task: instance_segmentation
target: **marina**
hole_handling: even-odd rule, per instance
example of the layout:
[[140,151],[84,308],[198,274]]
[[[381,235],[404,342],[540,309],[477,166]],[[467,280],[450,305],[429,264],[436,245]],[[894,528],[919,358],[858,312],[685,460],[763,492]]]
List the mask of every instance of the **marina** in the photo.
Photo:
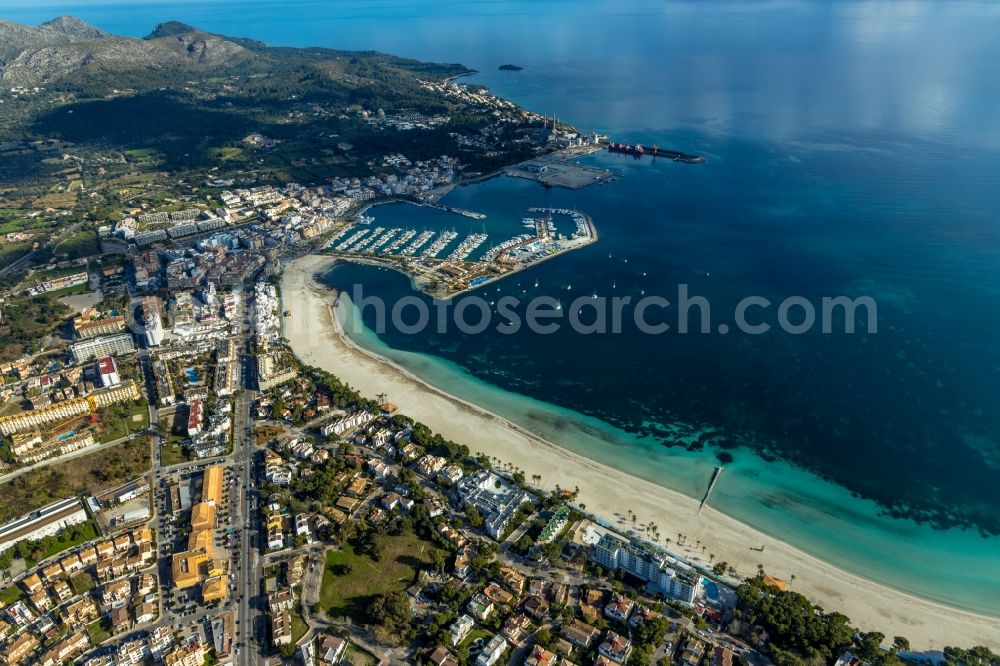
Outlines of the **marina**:
[[[575,209],[548,207],[529,207],[521,221],[523,232],[499,241],[486,232],[485,225],[482,231],[463,234],[454,228],[441,230],[407,228],[403,226],[374,226],[374,217],[367,214],[365,224],[348,226],[339,232],[327,243],[324,253],[398,270],[410,277],[415,287],[435,297],[447,298],[482,286],[549,259],[596,242],[597,232],[589,216]],[[464,209],[446,206],[424,206],[460,215]],[[464,214],[471,219],[483,219],[485,215]]]

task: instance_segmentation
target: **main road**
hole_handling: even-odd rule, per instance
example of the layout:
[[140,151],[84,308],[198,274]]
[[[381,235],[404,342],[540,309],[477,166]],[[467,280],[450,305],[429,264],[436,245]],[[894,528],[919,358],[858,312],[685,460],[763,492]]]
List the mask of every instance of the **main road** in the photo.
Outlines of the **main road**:
[[264,604],[257,594],[262,579],[261,540],[256,516],[259,509],[255,467],[251,409],[257,395],[254,389],[256,382],[253,346],[250,338],[252,310],[248,302],[244,308],[242,348],[242,374],[244,389],[237,397],[234,410],[233,431],[233,455],[239,476],[239,499],[235,523],[242,531],[238,561],[238,612],[237,663],[255,665],[261,662],[266,652],[266,622],[261,610]]

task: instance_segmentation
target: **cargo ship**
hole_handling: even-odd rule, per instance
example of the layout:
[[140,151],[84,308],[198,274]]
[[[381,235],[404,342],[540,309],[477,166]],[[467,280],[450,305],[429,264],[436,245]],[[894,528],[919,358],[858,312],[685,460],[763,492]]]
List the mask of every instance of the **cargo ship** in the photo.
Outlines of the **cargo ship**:
[[705,161],[704,156],[691,155],[677,151],[662,149],[655,145],[651,147],[645,146],[638,144],[633,145],[621,143],[609,142],[607,148],[609,152],[631,155],[638,159],[645,155],[650,155],[654,157],[662,157],[685,163],[692,164],[701,163]]

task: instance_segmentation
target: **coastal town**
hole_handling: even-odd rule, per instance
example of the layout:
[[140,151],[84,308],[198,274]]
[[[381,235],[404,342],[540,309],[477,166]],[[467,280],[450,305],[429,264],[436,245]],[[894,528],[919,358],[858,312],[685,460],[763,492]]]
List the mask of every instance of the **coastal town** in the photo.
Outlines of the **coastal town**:
[[[424,244],[421,271],[457,270],[474,248],[468,240],[435,264],[447,244],[411,233],[369,231],[362,219],[366,205],[402,195],[417,195],[456,182],[457,164],[448,158],[412,165],[398,155],[385,160],[408,170],[402,179],[343,180],[324,187],[259,187],[221,192],[216,209],[132,210],[97,231],[111,246],[124,245],[124,253],[58,262],[28,273],[4,298],[11,303],[20,298],[62,298],[76,308],[63,329],[34,352],[4,363],[2,483],[17,484],[34,473],[126,446],[148,450],[147,465],[130,468],[109,488],[88,488],[18,515],[0,527],[4,577],[0,657],[7,663],[135,664],[149,659],[167,664],[300,662],[306,664],[410,662],[435,663],[625,663],[636,652],[658,660],[680,658],[691,664],[761,658],[751,646],[714,631],[736,607],[726,566],[700,566],[651,545],[654,525],[610,525],[587,514],[570,488],[545,489],[538,478],[440,437],[398,411],[384,396],[363,397],[321,369],[303,365],[283,336],[286,311],[277,282],[284,260],[351,241],[355,255],[385,247],[411,257]],[[530,232],[494,247],[474,265],[531,263],[597,238],[589,219],[573,210],[537,211]],[[566,215],[578,230],[568,237],[556,235],[551,215]]]
[[[357,232],[349,221],[371,192],[345,185],[344,189],[287,187],[224,191],[224,209],[162,213],[131,212],[109,232],[130,244],[120,262],[103,256],[47,267],[17,287],[26,294],[98,295],[65,322],[70,339],[5,364],[1,427],[7,451],[0,484],[126,444],[147,449],[148,466],[133,470],[114,487],[64,496],[0,525],[4,577],[0,657],[7,663],[114,665],[120,664],[293,663],[572,664],[767,664],[764,644],[742,628],[739,588],[783,595],[791,582],[760,571],[742,581],[736,570],[681,534],[669,538],[633,513],[593,516],[574,489],[444,438],[400,412],[387,395],[362,396],[325,369],[305,365],[284,336],[290,313],[278,279],[284,263]],[[858,659],[847,649],[843,664]]]
[[[303,365],[283,337],[286,310],[276,280],[287,260],[312,250],[395,265],[421,284],[443,282],[445,293],[456,293],[597,240],[592,222],[580,211],[533,209],[523,234],[485,246],[486,237],[375,227],[365,213],[372,204],[401,199],[433,207],[463,176],[461,162],[449,157],[413,162],[398,153],[384,155],[379,176],[334,179],[325,187],[261,186],[221,191],[217,206],[127,210],[97,230],[104,252],[33,269],[6,294],[4,302],[56,297],[75,310],[60,331],[30,353],[5,362],[0,429],[5,438],[0,483],[17,484],[35,474],[125,446],[148,450],[147,465],[128,468],[107,488],[87,488],[33,509],[0,526],[3,577],[0,659],[7,663],[135,664],[274,663],[287,659],[307,664],[410,662],[436,663],[623,663],[636,653],[725,663],[753,653],[748,645],[710,634],[735,607],[733,587],[664,550],[654,549],[624,523],[617,529],[587,516],[570,489],[544,490],[539,480],[447,441],[400,413],[388,400],[363,397],[323,370]],[[532,138],[539,154],[571,150],[558,162],[545,157],[520,167],[525,174],[566,178],[585,141],[555,124]],[[508,114],[518,109],[500,99],[448,83],[440,91]],[[565,216],[575,228],[558,233],[552,217]],[[614,580],[636,576],[631,593]],[[267,146],[267,137],[253,136],[246,141]],[[383,562],[392,574],[373,575]]]
[[[486,118],[474,132],[454,132],[455,153],[419,158],[396,146],[365,156],[342,136],[327,158],[359,170],[314,184],[248,182],[211,173],[142,190],[138,180],[115,184],[119,204],[93,224],[94,244],[75,254],[60,249],[85,223],[7,236],[26,251],[1,269],[0,328],[0,663],[87,666],[245,664],[483,666],[764,666],[768,665],[895,666],[937,649],[944,664],[996,666],[990,650],[949,648],[934,628],[887,616],[867,601],[902,594],[826,569],[769,536],[734,527],[693,500],[601,467],[426,385],[355,347],[338,331],[334,295],[316,280],[335,261],[373,264],[402,272],[425,294],[451,298],[599,241],[595,222],[582,210],[536,206],[520,211],[523,232],[499,238],[483,233],[379,226],[377,205],[404,202],[479,221],[483,214],[443,204],[451,188],[495,176],[535,180],[541,188],[577,189],[610,181],[616,174],[576,161],[610,143],[451,78],[420,83],[421,90]],[[315,118],[348,118],[366,131],[416,134],[450,127],[449,113],[316,106],[307,109]],[[238,141],[260,161],[282,149],[284,140],[254,131]],[[900,635],[885,635],[873,621],[854,628],[844,612],[870,607]],[[939,620],[988,638],[987,622],[957,614]],[[805,596],[831,582],[836,589],[818,606]],[[44,205],[25,219],[65,218]],[[17,142],[9,153],[42,149]],[[40,92],[18,87],[17,99]]]

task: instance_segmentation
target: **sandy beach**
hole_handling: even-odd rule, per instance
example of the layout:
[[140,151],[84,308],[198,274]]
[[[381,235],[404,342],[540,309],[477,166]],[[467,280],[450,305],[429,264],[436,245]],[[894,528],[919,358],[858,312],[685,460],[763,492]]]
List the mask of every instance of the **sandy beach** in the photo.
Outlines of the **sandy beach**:
[[[342,332],[332,310],[332,293],[314,281],[312,275],[324,271],[332,259],[311,254],[288,264],[282,277],[284,306],[294,314],[285,321],[285,335],[297,355],[305,362],[329,371],[367,395],[387,393],[404,414],[423,422],[446,437],[522,469],[528,477],[541,472],[544,487],[580,488],[578,500],[588,511],[613,524],[626,507],[636,513],[639,525],[653,521],[662,535],[684,533],[689,544],[701,540],[717,558],[731,564],[743,575],[755,575],[758,563],[773,573],[796,572],[792,588],[827,610],[844,612],[859,628],[908,637],[914,650],[939,650],[947,645],[1000,647],[1000,618],[984,617],[925,600],[850,574],[708,507],[699,514],[697,501],[658,485],[631,476],[550,443],[505,420],[431,386],[396,365],[353,344]],[[672,542],[670,549],[692,559],[696,553],[676,548]],[[750,545],[765,545],[764,552],[750,551]]]

